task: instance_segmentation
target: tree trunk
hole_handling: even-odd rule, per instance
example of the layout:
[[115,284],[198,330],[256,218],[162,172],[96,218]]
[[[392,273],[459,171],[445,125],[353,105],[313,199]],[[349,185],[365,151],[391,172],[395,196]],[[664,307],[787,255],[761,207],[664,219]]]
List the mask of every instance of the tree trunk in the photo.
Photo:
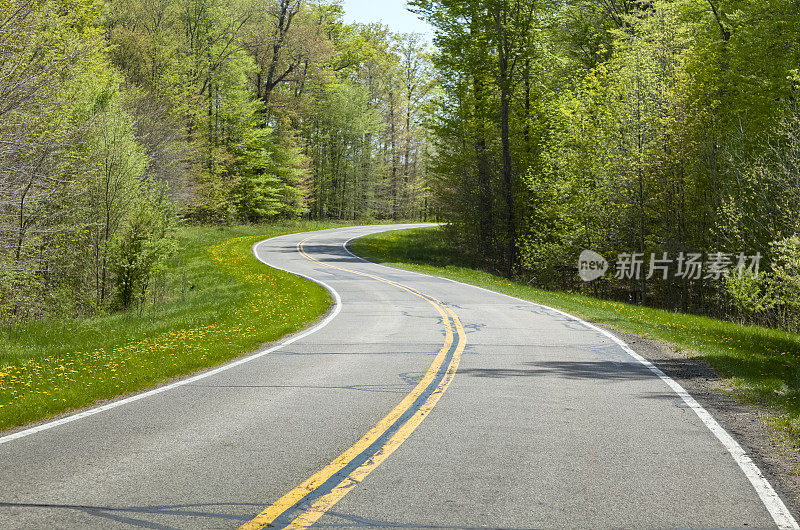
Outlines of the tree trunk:
[[493,207],[491,177],[487,149],[485,116],[483,106],[483,84],[476,75],[473,79],[473,88],[475,95],[476,139],[475,146],[475,154],[477,166],[477,179],[479,200],[478,225],[478,239],[480,252],[484,253],[484,259],[487,254],[491,254],[494,246],[492,234],[493,230]]

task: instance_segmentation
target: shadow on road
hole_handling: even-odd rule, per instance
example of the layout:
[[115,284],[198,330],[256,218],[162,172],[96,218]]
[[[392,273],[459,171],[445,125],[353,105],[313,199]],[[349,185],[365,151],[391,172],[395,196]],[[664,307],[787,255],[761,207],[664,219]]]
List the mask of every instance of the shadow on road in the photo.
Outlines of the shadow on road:
[[[523,363],[527,368],[472,368],[459,370],[458,375],[463,376],[489,378],[552,376],[577,380],[595,379],[602,380],[644,380],[656,377],[654,373],[642,365],[627,362],[607,361],[544,361]],[[682,367],[681,361],[659,361],[659,367],[668,373],[673,363],[675,369]],[[694,373],[694,377],[704,377],[703,373]]]
[[264,508],[260,504],[242,503],[222,503],[188,504],[120,507],[59,504],[31,503],[18,503],[0,502],[0,509],[11,508],[79,511],[96,517],[140,528],[163,529],[173,529],[174,527],[156,523],[142,518],[136,518],[136,515],[153,515],[175,517],[188,517],[235,521],[241,523],[251,519],[252,515],[235,515],[203,510],[201,508],[226,507],[246,507],[248,512],[256,513]]

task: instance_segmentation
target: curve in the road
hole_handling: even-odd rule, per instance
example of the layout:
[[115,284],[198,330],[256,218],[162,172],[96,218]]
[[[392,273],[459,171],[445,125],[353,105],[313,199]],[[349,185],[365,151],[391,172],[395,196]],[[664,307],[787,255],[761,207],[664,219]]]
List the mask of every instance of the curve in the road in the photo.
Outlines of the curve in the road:
[[[96,527],[96,516],[123,526],[225,527],[250,520],[264,505],[284,495],[284,510],[275,509],[274,525],[308,526],[321,516],[320,523],[330,525],[344,516],[377,523],[400,519],[407,525],[446,523],[451,527],[575,527],[684,527],[689,522],[711,527],[736,526],[798,528],[795,519],[747,453],[682,387],[610,333],[560,311],[522,300],[454,281],[363,263],[355,276],[332,264],[342,260],[342,241],[351,235],[403,227],[370,227],[312,243],[321,252],[305,258],[295,248],[303,236],[254,249],[261,262],[311,280],[330,290],[336,303],[323,322],[268,349],[185,380],[0,438],[0,482],[4,483],[0,520],[21,528],[46,527],[53,510],[59,510],[64,527]],[[440,321],[445,342],[427,386],[393,422],[381,421],[374,440],[346,452],[350,458],[333,458],[376,423],[400,398],[330,401],[305,391],[264,395],[260,389],[277,377],[280,384],[302,385],[331,377],[331,384],[374,383],[395,356],[359,357],[358,348],[344,356],[274,359],[265,356],[291,344],[302,353],[336,352],[388,324],[395,326],[384,334],[394,340],[375,347],[378,353],[398,353],[398,345],[414,342],[416,351],[432,356],[440,344]],[[532,363],[531,357],[544,366],[556,360],[591,366],[591,380],[541,376],[534,385],[508,380],[470,378],[468,372],[495,374],[517,362]],[[370,488],[358,488],[331,511],[322,514],[389,456],[425,416],[424,406],[433,404],[453,378],[458,350],[455,335],[464,333],[459,317],[466,323],[473,355],[463,357],[461,374],[423,428],[370,477]],[[636,376],[626,364],[621,376],[609,385],[595,356],[636,366]],[[472,448],[477,457],[452,451],[443,463],[439,454],[442,437]],[[682,408],[649,401],[664,392],[663,383],[681,398]],[[435,326],[414,328],[405,311],[413,298],[415,318],[424,315]],[[282,431],[283,411],[291,404],[301,420]],[[313,490],[294,487],[317,469],[334,470],[333,474],[317,473]],[[321,420],[328,426],[308,440],[303,433]],[[368,365],[365,378],[353,378],[353,363]],[[371,321],[348,343],[348,336],[366,315]],[[236,399],[218,400],[219,388],[234,389]],[[470,483],[476,473],[501,480]],[[205,510],[167,510],[163,507],[202,506]],[[274,440],[264,435],[265,418],[276,436]],[[102,515],[122,511],[136,514],[135,518]],[[606,346],[610,338],[621,351],[612,355]],[[429,360],[420,359],[417,372],[428,370]],[[383,303],[391,304],[391,317],[379,311]],[[389,371],[406,369],[406,363],[393,365]],[[337,429],[336,421],[347,422],[348,429]],[[450,504],[450,489],[460,502]],[[417,463],[429,474],[415,473]],[[670,443],[688,452],[685,458]],[[583,499],[570,505],[577,492]],[[469,410],[467,423],[459,414]],[[519,373],[543,373],[526,368]],[[285,495],[294,490],[295,502]]]
[[54,420],[44,422],[38,425],[13,432],[0,438],[1,445],[45,431],[138,401],[181,387],[187,386],[263,357],[303,339],[317,332],[327,326],[341,311],[341,298],[335,290],[324,282],[296,272],[287,271],[264,262],[255,254],[255,250],[263,241],[253,245],[254,255],[264,264],[307,279],[320,285],[331,293],[334,298],[334,302],[332,310],[322,321],[303,332],[293,335],[274,346],[239,359],[221,366],[157,388],[114,401]]
[[[433,306],[440,316],[444,325],[445,341],[430,367],[416,387],[387,415],[357,442],[329,464],[288,493],[252,520],[242,526],[240,530],[253,530],[267,527],[297,529],[310,527],[387,458],[406,440],[432,410],[450,384],[456,372],[466,344],[466,335],[462,324],[456,314],[437,299],[409,286],[374,275],[325,263],[309,255],[304,249],[304,244],[315,237],[311,236],[296,244],[298,252],[308,260],[329,268],[370,278],[396,287],[423,299]],[[453,328],[458,337],[455,342]]]
[[[714,418],[705,408],[701,405],[677,382],[652,363],[631,349],[629,345],[607,330],[594,325],[575,316],[555,308],[455,280],[446,277],[434,276],[435,278],[495,294],[499,294],[523,303],[545,309],[561,315],[601,334],[607,337],[619,346],[630,356],[667,384],[700,419],[726,449],[750,482],[779,529],[784,530],[800,530],[800,526],[783,501],[753,460],[741,446]],[[363,261],[369,261],[357,255],[350,250],[350,243],[359,237],[348,239],[343,245],[344,250],[353,257]],[[423,276],[432,276],[412,271],[404,271]],[[398,270],[393,267],[377,264],[382,267]]]

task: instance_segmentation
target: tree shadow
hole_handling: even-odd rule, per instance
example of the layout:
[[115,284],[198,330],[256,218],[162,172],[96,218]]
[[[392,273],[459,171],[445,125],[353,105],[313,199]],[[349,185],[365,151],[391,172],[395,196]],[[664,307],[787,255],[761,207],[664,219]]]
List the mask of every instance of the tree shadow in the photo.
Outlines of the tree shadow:
[[263,508],[260,504],[250,503],[209,503],[120,507],[116,506],[99,506],[41,503],[22,503],[0,502],[0,509],[5,508],[40,509],[60,511],[65,510],[82,512],[91,516],[140,528],[170,530],[177,528],[153,522],[142,517],[146,515],[194,517],[217,520],[222,520],[241,523],[249,520],[253,517],[249,515],[238,515],[202,510],[202,508],[221,507],[245,507],[255,512]]
[[[522,363],[528,368],[466,368],[458,371],[459,376],[487,378],[536,377],[554,376],[565,379],[576,380],[644,380],[658,377],[645,366],[636,363],[615,361],[539,361]],[[696,377],[702,377],[701,373]]]

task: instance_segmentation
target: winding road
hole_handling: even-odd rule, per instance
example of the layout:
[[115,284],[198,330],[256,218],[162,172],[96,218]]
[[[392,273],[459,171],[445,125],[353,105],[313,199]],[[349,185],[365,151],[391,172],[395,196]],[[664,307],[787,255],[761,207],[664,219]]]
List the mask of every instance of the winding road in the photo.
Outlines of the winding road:
[[0,528],[360,528],[797,528],[797,523],[761,473],[733,439],[681,387],[606,332],[557,311],[467,285],[369,263],[349,253],[345,243],[365,234],[406,227],[396,225],[348,228],[274,238],[258,244],[253,251],[264,263],[316,280],[335,294],[336,305],[322,323],[273,347],[220,368],[100,408],[0,437]]

